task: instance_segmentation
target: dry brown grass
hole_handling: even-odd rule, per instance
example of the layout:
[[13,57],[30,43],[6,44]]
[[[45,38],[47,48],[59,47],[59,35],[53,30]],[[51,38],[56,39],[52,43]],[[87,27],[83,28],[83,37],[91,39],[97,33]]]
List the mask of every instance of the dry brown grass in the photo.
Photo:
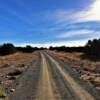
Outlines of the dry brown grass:
[[72,53],[60,52],[53,51],[49,51],[50,53],[58,57],[63,61],[68,63],[73,66],[74,69],[79,72],[81,77],[80,78],[86,81],[90,81],[93,85],[94,83],[94,85],[99,92],[100,90],[100,61],[93,61],[86,59],[82,60],[80,56],[83,54],[81,53],[75,53],[77,52]]
[[[7,94],[3,86],[1,84],[0,87],[0,98],[5,98],[7,95]],[[1,100],[2,99],[0,99],[0,100]]]
[[37,59],[38,58],[37,53],[38,52],[33,52],[35,53],[17,53],[10,55],[4,56],[0,56],[0,81],[3,86],[9,90],[11,88],[13,88],[14,80],[16,80],[16,78],[20,76],[21,74],[22,76],[23,71],[29,66],[27,66],[33,59]]
[[0,63],[5,62],[3,63],[7,62],[5,63],[9,62],[7,63],[12,62],[16,62],[21,61],[22,62],[26,62],[33,57],[32,52],[31,54],[25,53],[16,53],[16,54],[5,56],[0,56]]

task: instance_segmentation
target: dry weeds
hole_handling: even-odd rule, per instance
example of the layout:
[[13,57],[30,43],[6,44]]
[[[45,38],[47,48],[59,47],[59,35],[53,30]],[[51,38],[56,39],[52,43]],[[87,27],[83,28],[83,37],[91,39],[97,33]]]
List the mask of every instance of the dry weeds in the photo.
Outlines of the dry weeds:
[[73,67],[80,75],[80,79],[84,79],[83,80],[91,82],[95,87],[98,91],[100,94],[100,61],[93,61],[86,59],[82,60],[80,56],[83,54],[81,53],[75,53],[77,52],[72,53],[60,52],[52,51],[48,51],[52,54],[55,55],[61,59],[62,61],[66,62],[72,66],[73,66]]
[[29,63],[32,62],[33,59],[37,59],[37,57],[38,57],[36,52],[32,53],[18,53],[6,56],[0,56],[0,84],[3,85],[7,92],[9,93],[12,91],[10,91],[13,87],[15,82],[14,82],[16,79],[17,78],[21,75],[23,71],[27,68]]

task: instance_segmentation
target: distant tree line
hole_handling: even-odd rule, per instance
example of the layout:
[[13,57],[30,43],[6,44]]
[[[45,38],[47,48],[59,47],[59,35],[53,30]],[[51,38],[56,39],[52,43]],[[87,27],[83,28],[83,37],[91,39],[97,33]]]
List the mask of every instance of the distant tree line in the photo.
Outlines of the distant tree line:
[[87,55],[91,55],[100,56],[100,39],[93,39],[95,40],[90,40],[87,42],[85,46],[81,47],[64,47],[66,46],[58,47],[51,47],[48,49],[53,50],[61,51],[70,52],[82,52],[86,54]]
[[6,44],[0,45],[0,55],[6,55],[15,53],[17,51],[13,44],[7,43],[9,44]]
[[31,46],[27,45],[26,47],[16,47],[16,50],[22,52],[28,53],[32,53],[34,51],[39,50],[39,48],[35,47],[34,48]]
[[[95,39],[93,40],[89,40],[86,44],[85,46],[81,47],[68,47],[64,46],[58,47],[51,47],[48,49],[53,50],[68,52],[82,52],[87,55],[91,55],[100,56],[100,39]],[[1,56],[11,54],[18,52],[31,53],[37,50],[43,50],[47,48],[41,48],[33,47],[29,45],[28,45],[25,47],[15,47],[13,44],[9,43],[5,43],[7,44],[0,45],[0,55],[3,55]]]
[[52,46],[48,49],[53,50],[61,51],[70,52],[84,52],[84,47],[68,47],[64,46],[58,47],[52,47]]
[[33,47],[29,45],[28,45],[25,47],[15,47],[13,44],[9,43],[5,43],[7,44],[0,45],[0,54],[1,56],[6,55],[12,54],[18,52],[31,53],[37,50],[42,50],[46,48],[41,48]]
[[93,55],[100,56],[100,39],[96,39],[92,40],[89,40],[85,47],[86,48],[86,52],[84,52],[88,55]]

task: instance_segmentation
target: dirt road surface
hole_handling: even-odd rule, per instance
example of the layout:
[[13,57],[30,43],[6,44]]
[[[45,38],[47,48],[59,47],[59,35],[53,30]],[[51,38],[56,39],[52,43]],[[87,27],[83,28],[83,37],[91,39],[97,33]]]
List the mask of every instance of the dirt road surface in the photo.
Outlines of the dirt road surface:
[[[72,74],[72,71],[68,65],[63,62],[59,61],[59,58],[54,57],[50,55],[50,54],[45,51],[40,51],[39,56],[40,56],[39,59],[33,62],[23,75],[18,81],[19,83],[16,87],[16,91],[9,96],[6,100],[99,100],[99,96],[97,95],[95,90],[92,90],[92,87],[87,84],[86,87],[89,89],[85,88],[85,84],[83,87],[84,81],[82,85],[81,83],[83,82],[78,82],[82,80],[78,79],[80,80],[74,78]],[[67,69],[68,67],[68,71]]]

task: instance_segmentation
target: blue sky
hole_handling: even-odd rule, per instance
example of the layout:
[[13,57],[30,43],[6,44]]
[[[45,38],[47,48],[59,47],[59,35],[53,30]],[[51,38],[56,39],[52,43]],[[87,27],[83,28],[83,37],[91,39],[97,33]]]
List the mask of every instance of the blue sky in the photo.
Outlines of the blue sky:
[[75,46],[84,45],[87,41],[88,39],[99,38],[100,38],[100,15],[99,11],[100,7],[100,0],[0,0],[0,44],[4,43],[5,42],[10,42],[15,44],[16,45],[20,45],[22,46],[30,44],[30,45],[35,46],[51,46],[49,45],[58,46],[62,45],[71,46]]

